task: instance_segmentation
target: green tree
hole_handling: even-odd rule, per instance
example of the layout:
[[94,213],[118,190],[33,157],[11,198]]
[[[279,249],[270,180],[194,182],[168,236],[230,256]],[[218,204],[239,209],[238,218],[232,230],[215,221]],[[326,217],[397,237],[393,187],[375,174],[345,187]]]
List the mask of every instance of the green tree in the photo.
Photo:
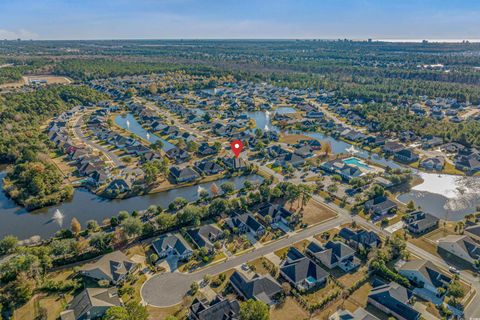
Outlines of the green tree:
[[449,285],[448,290],[448,295],[454,298],[463,298],[465,294],[465,292],[462,286],[458,280],[455,280]]
[[126,235],[131,237],[134,236],[140,235],[142,232],[142,223],[140,219],[134,217],[130,217],[122,221],[121,225]]
[[415,211],[416,207],[415,202],[412,200],[410,200],[407,205],[407,210],[408,212],[412,212]]
[[287,202],[289,202],[293,207],[293,204],[300,196],[301,195],[299,187],[293,184],[289,183],[285,190],[285,195],[284,195]]
[[203,211],[201,207],[195,205],[189,204],[191,205],[187,205],[184,209],[177,213],[177,220],[180,225],[185,225],[198,224],[200,221],[203,215]]
[[249,298],[249,300],[241,304],[240,309],[240,320],[269,320],[269,308],[264,302],[260,301],[255,301]]
[[0,239],[0,256],[6,254],[13,252],[16,247],[17,247],[18,243],[18,238],[14,236],[10,235],[6,235],[1,241]]
[[226,182],[222,184],[221,185],[220,187],[225,194],[229,194],[233,193],[235,189],[235,185],[231,182]]
[[89,240],[89,244],[93,247],[102,252],[105,252],[110,246],[113,235],[112,234],[108,234],[104,232],[99,232],[92,235]]
[[217,198],[212,201],[208,208],[208,212],[209,216],[214,217],[226,212],[226,211],[228,207],[228,202],[224,199]]

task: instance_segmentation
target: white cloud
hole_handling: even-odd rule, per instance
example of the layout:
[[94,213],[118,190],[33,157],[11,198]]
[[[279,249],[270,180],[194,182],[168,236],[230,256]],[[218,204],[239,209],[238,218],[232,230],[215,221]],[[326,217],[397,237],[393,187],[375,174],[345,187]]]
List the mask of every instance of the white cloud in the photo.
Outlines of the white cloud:
[[15,39],[22,39],[26,40],[33,39],[38,39],[40,36],[38,34],[25,29],[12,30],[0,29],[0,39],[14,40]]

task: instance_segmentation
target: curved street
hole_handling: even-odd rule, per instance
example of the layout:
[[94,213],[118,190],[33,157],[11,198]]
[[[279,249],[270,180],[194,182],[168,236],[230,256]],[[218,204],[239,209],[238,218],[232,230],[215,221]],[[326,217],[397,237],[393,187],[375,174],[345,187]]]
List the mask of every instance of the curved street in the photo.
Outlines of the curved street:
[[230,269],[263,256],[317,234],[328,230],[348,221],[350,219],[342,215],[340,215],[329,221],[298,232],[272,243],[239,256],[233,256],[224,262],[219,263],[188,274],[183,274],[178,272],[168,273],[162,273],[154,276],[146,281],[141,290],[141,295],[143,302],[156,307],[168,307],[180,303],[189,290],[192,282],[202,280],[204,275],[215,275],[226,271]]

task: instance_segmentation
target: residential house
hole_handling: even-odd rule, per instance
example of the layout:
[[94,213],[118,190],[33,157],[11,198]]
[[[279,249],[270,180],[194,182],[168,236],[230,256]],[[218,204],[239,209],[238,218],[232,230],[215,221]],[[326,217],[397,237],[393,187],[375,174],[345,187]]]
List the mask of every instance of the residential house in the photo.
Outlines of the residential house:
[[300,156],[294,153],[288,153],[278,156],[275,162],[275,165],[278,166],[287,167],[291,165],[291,166],[296,167],[302,166],[305,162],[305,160]]
[[313,150],[320,150],[322,147],[322,145],[320,141],[315,139],[311,139],[309,140],[300,140],[298,144],[300,146],[308,146]]
[[368,136],[363,143],[374,147],[377,147],[385,145],[387,138],[382,136]]
[[419,234],[423,234],[437,228],[439,223],[439,219],[431,214],[421,211],[414,211],[416,212],[409,213],[405,219],[405,223],[408,230],[413,233],[418,235]]
[[189,160],[191,158],[190,157],[187,151],[184,150],[177,147],[174,147],[166,151],[166,153],[165,153],[168,158],[177,162],[178,163],[183,163]]
[[106,188],[105,187],[105,191],[108,195],[108,193],[115,194],[119,194],[123,193],[128,192],[132,189],[132,186],[134,181],[133,179],[129,177],[125,178],[121,177],[118,177],[110,182]]
[[474,154],[475,155],[463,156],[459,156],[455,161],[455,167],[460,170],[473,174],[477,172],[480,172],[480,160],[478,155]]
[[477,261],[480,260],[480,245],[467,235],[449,235],[445,237],[438,240],[438,248],[443,250],[469,263],[473,266],[475,266]]
[[210,251],[214,251],[214,243],[224,237],[223,231],[213,224],[205,225],[198,228],[190,229],[186,232],[198,248],[206,247]]
[[397,207],[396,203],[389,199],[388,197],[384,196],[378,196],[373,199],[366,201],[364,205],[365,211],[370,214],[372,214],[376,216],[384,216],[391,213],[395,210],[397,209]]
[[360,307],[353,312],[353,313],[347,310],[339,310],[329,317],[328,320],[380,320],[380,319],[370,313],[363,308]]
[[423,143],[422,144],[422,148],[426,149],[433,148],[439,146],[443,144],[443,140],[442,138],[430,135],[428,135],[422,139]]
[[194,299],[189,309],[190,310],[189,315],[190,320],[239,320],[240,303],[236,300],[229,300],[224,298],[220,296],[217,296],[210,302],[196,298]]
[[171,257],[176,257],[180,260],[186,260],[192,256],[193,251],[189,244],[185,240],[181,235],[177,234],[167,234],[160,237],[152,242],[152,246],[155,251],[160,258]]
[[289,226],[295,225],[298,221],[298,216],[289,210],[286,209],[283,205],[267,203],[261,207],[258,211],[258,215],[260,216],[262,220],[266,222],[266,217],[270,215],[272,224],[277,224],[281,222],[286,225]]
[[428,170],[435,170],[439,171],[443,170],[443,168],[445,164],[445,158],[441,156],[437,156],[435,157],[429,157],[422,160],[420,162],[419,166]]
[[226,167],[232,170],[244,170],[248,169],[248,164],[246,160],[241,157],[226,157],[222,159],[222,161]]
[[323,246],[316,241],[312,241],[306,248],[306,252],[315,260],[320,262],[324,265],[330,269],[337,267],[340,267],[342,270],[347,272],[354,269],[359,266],[359,262],[355,255],[355,250],[343,243],[339,241],[329,241]]
[[390,180],[383,177],[375,177],[373,180],[373,182],[383,187],[384,188],[389,188],[394,186],[395,184]]
[[73,300],[68,304],[67,309],[60,314],[60,320],[86,320],[102,318],[109,308],[118,306],[122,306],[122,301],[118,293],[117,288],[112,287],[110,288],[86,288],[73,298]]
[[215,161],[211,160],[206,160],[198,162],[195,164],[195,168],[200,172],[206,175],[214,175],[219,173],[225,170],[224,168]]
[[389,284],[377,283],[368,296],[368,303],[374,306],[389,315],[393,316],[399,320],[419,320],[422,315],[410,305],[414,294],[409,290],[397,283],[392,282]]
[[236,215],[226,220],[226,224],[229,226],[232,231],[236,231],[240,233],[252,232],[258,239],[265,233],[265,229],[263,225],[258,222],[253,215],[247,213],[243,213],[245,214]]
[[171,167],[170,170],[170,174],[173,179],[176,183],[181,183],[190,182],[200,178],[199,174],[195,171],[189,167],[182,168],[176,167]]
[[[287,254],[287,258],[280,267],[280,274],[298,290],[303,291],[325,284],[329,273],[322,268],[310,259],[305,256],[294,247],[290,247],[289,251]],[[289,256],[296,256],[293,260]]]
[[353,230],[346,228],[342,228],[338,234],[340,237],[344,239],[347,245],[357,250],[361,249],[365,249],[370,250],[379,247],[381,244],[381,240],[379,236],[375,232],[371,231],[367,231],[363,229]]
[[[452,280],[452,278],[444,274],[430,261],[420,259],[414,260],[406,261],[397,268],[400,275],[404,276],[412,282],[416,287],[422,289],[413,291],[420,296],[429,300],[429,295],[433,295],[437,297],[441,297],[440,288],[447,289]],[[425,289],[427,292],[423,293]]]
[[398,151],[394,153],[394,157],[397,161],[407,163],[411,163],[416,161],[419,160],[419,156],[413,150],[408,148],[404,148],[404,149]]
[[137,266],[138,265],[125,255],[125,254],[118,250],[107,254],[103,256],[97,261],[84,265],[80,270],[80,274],[98,281],[106,280],[111,283],[116,284],[122,282],[128,274],[133,273]]
[[238,271],[235,271],[230,278],[230,283],[236,291],[243,299],[247,300],[251,299],[261,301],[265,303],[270,306],[274,305],[278,300],[278,298],[282,291],[282,288],[278,282],[268,275],[266,276],[260,276],[256,275],[251,279],[247,279],[245,275],[244,275]]
[[294,150],[294,154],[299,156],[303,158],[308,158],[313,156],[314,155],[311,148],[308,146],[300,146]]
[[472,225],[465,228],[464,230],[464,234],[468,235],[470,238],[478,243],[480,243],[480,224],[475,224],[477,225]]
[[324,117],[324,113],[323,112],[315,111],[310,111],[306,113],[306,117],[309,118],[316,119],[320,119]]
[[200,144],[197,151],[200,156],[206,156],[213,155],[217,153],[217,149],[214,147],[209,145],[209,144],[205,142]]
[[403,145],[397,142],[393,141],[388,141],[383,145],[382,150],[383,152],[390,155],[390,154],[394,154],[399,151],[405,148]]

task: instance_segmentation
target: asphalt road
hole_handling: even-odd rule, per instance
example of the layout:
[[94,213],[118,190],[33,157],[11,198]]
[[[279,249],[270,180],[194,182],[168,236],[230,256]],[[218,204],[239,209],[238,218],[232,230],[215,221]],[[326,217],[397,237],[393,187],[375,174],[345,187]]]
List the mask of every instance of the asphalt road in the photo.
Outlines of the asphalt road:
[[124,165],[118,156],[109,150],[102,146],[92,141],[86,137],[82,131],[81,127],[83,126],[83,119],[82,115],[79,115],[73,127],[73,131],[75,136],[78,140],[94,149],[99,151],[105,155],[109,161],[111,161],[116,167],[120,167],[124,166]]
[[325,223],[306,229],[292,235],[239,256],[234,256],[224,262],[216,264],[211,266],[189,274],[185,274],[176,272],[170,273],[164,273],[156,275],[146,281],[141,290],[142,300],[149,305],[159,307],[168,307],[180,303],[189,290],[192,282],[202,280],[204,275],[215,275],[273,252],[280,249],[298,242],[302,240],[331,229],[346,222],[350,219],[340,214],[338,217]]

